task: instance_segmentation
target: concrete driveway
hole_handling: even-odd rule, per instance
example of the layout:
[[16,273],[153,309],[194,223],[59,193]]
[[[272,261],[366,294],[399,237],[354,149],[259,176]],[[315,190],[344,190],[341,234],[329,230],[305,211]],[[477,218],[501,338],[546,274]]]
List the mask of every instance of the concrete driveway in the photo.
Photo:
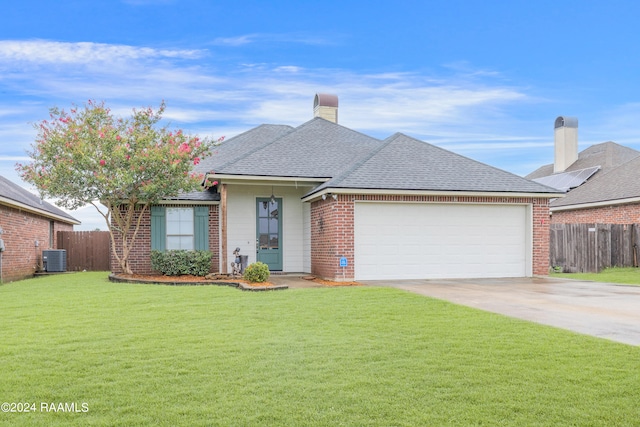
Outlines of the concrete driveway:
[[633,345],[640,346],[640,286],[632,286],[536,277],[535,278],[439,280],[363,281],[365,285],[393,287],[463,305],[594,336]]

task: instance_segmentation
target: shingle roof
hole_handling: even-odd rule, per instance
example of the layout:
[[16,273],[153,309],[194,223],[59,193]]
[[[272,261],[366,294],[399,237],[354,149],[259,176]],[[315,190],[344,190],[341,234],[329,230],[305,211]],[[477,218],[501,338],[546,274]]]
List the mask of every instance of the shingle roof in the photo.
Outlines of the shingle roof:
[[552,208],[583,204],[613,201],[623,199],[627,199],[640,197],[640,157],[636,157],[623,164],[603,174],[598,173],[592,178],[584,184],[572,190],[563,198],[554,200],[550,205]]
[[298,127],[263,125],[228,140],[219,147],[218,152],[199,165],[197,171],[222,175],[240,175],[266,177],[316,178],[327,181],[308,193],[313,194],[325,188],[455,191],[538,193],[557,193],[556,190],[507,172],[467,158],[399,133],[382,141],[321,118],[315,118]]
[[[580,152],[576,161],[565,172],[570,172],[600,166],[600,169],[583,184],[569,191],[565,197],[555,200],[550,203],[551,208],[617,200],[636,197],[640,197],[640,174],[634,170],[640,166],[640,151],[610,141],[593,145]],[[541,167],[527,176],[528,179],[535,179],[549,176],[553,176],[553,163]]]
[[[565,170],[569,172],[597,166],[601,167],[600,171],[595,175],[603,174],[636,157],[640,156],[640,152],[631,148],[620,145],[611,141],[593,145],[580,152],[576,161]],[[541,167],[524,177],[528,179],[534,179],[553,175],[553,164],[549,164]]]
[[188,201],[203,202],[220,201],[220,194],[216,192],[212,191],[205,191],[194,191],[186,193],[182,193],[175,197],[168,198],[164,200],[179,201]]
[[554,189],[528,180],[518,176],[402,134],[398,133],[385,140],[383,145],[371,152],[368,157],[355,164],[347,171],[313,190],[310,194],[317,192],[325,188],[379,189],[404,190],[495,192],[544,193],[557,193]]
[[[382,145],[382,141],[357,132],[321,118],[315,118],[294,129],[289,127],[273,133],[271,142],[263,138],[258,142],[250,140],[256,135],[251,131],[229,140],[220,147],[218,155],[214,154],[197,170],[201,172],[213,172],[220,174],[263,176],[322,178],[330,178],[339,174],[350,167],[353,162],[370,154],[371,150]],[[249,150],[244,144],[252,145]],[[262,137],[262,129],[257,136]]]
[[225,141],[215,148],[213,155],[206,158],[195,168],[195,172],[204,173],[218,172],[220,168],[226,165],[231,165],[272,142],[279,137],[294,130],[291,126],[264,124],[236,136]]
[[80,224],[80,221],[53,205],[47,202],[42,200],[37,196],[29,192],[18,185],[1,176],[0,177],[0,196],[11,201],[21,204],[40,212],[45,216],[50,216],[52,215],[63,221],[74,224]]

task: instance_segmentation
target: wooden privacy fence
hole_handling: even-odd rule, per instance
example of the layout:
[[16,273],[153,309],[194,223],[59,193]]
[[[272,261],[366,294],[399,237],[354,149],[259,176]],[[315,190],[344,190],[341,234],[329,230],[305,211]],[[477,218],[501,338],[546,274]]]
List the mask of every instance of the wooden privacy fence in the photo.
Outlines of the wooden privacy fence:
[[57,243],[58,249],[65,249],[67,256],[67,271],[110,271],[110,239],[109,232],[105,231],[57,231]]
[[607,267],[637,267],[640,254],[640,224],[552,224],[550,228],[550,263],[552,267],[560,267],[565,272],[598,272]]

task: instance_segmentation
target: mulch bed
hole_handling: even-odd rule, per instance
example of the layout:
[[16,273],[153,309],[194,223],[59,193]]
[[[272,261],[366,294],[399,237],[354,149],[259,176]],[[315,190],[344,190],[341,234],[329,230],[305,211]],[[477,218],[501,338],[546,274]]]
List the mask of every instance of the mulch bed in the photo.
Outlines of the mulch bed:
[[240,278],[216,279],[212,280],[201,276],[185,275],[176,276],[154,275],[142,275],[138,274],[128,275],[123,274],[119,275],[111,274],[108,279],[115,282],[138,283],[160,284],[171,285],[225,285],[235,287],[244,290],[279,290],[289,288],[285,285],[276,285],[270,282],[256,283],[250,283]]
[[363,285],[357,282],[349,281],[340,282],[325,280],[321,279],[314,276],[306,276],[302,279],[308,280],[327,286],[337,287],[340,286],[361,286]]
[[[200,276],[186,275],[176,276],[154,275],[142,275],[138,274],[128,275],[115,275],[111,274],[108,279],[118,282],[141,283],[150,283],[172,285],[225,285],[238,287],[244,290],[276,290],[289,288],[285,285],[277,285],[271,282],[251,283],[240,278],[217,279],[213,280]],[[356,282],[338,282],[320,279],[313,276],[305,276],[303,279],[312,281],[323,285],[332,287],[347,286],[361,286],[361,284]]]

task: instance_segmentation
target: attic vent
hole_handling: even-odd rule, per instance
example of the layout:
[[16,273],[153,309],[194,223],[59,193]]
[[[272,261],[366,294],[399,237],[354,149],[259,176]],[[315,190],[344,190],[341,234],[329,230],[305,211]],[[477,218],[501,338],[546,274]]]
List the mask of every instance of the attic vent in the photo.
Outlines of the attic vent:
[[334,123],[338,123],[338,96],[330,94],[325,94],[317,93],[314,98],[314,117],[320,117],[325,119]]

